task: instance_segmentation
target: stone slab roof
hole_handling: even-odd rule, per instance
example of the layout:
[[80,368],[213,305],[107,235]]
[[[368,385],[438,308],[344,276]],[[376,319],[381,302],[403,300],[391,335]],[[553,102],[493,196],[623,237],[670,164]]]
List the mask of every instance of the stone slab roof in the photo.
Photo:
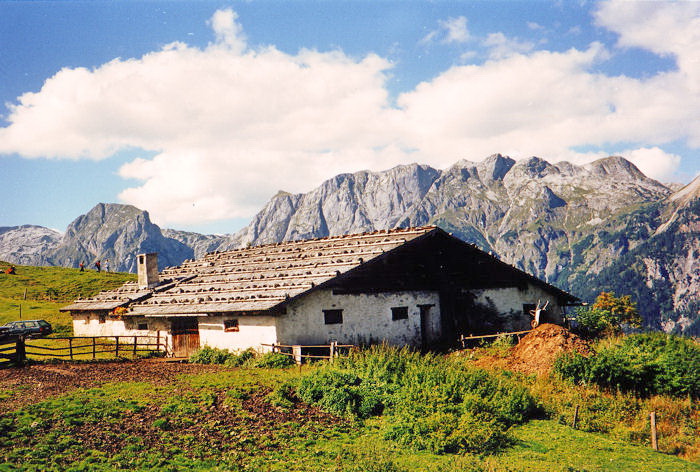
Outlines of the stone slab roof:
[[78,300],[61,311],[111,310],[117,307],[131,305],[127,315],[197,314],[227,312],[261,313],[340,275],[436,228],[435,225],[417,228],[385,230],[366,233],[278,243],[207,254],[203,259],[184,261],[180,266],[165,269],[160,275],[162,283],[153,290],[139,291],[135,282],[128,283],[118,289],[102,293],[90,299]]

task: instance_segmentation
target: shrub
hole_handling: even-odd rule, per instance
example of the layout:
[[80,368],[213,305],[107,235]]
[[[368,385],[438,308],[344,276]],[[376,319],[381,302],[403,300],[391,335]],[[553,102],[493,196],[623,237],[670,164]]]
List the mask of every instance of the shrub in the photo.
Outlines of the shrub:
[[423,355],[403,349],[381,347],[368,349],[332,366],[315,371],[301,380],[297,392],[299,397],[332,413],[363,418],[384,413],[388,416],[385,436],[407,446],[436,453],[466,452],[491,453],[508,444],[509,438],[507,430],[511,425],[521,423],[538,413],[535,401],[526,389],[505,376],[497,376],[480,369],[464,368],[456,362],[430,355]]
[[225,360],[225,365],[232,367],[239,367],[243,365],[251,359],[255,357],[256,353],[251,347],[239,353],[234,354]]
[[562,377],[581,384],[592,383],[607,389],[616,389],[635,393],[642,396],[657,394],[666,394],[680,396],[700,397],[700,347],[690,340],[662,333],[648,333],[627,336],[618,343],[600,349],[596,355],[586,358],[577,353],[563,355],[555,361],[554,370]]
[[585,337],[597,337],[603,335],[615,335],[621,333],[623,325],[638,327],[641,325],[641,318],[635,304],[629,295],[619,297],[615,297],[613,292],[602,292],[596,299],[595,303],[591,307],[579,308],[576,312],[577,332]]
[[212,348],[208,346],[204,346],[190,356],[189,362],[201,364],[221,364],[233,367],[239,367],[254,358],[256,354],[254,350],[250,348],[240,352],[232,352],[226,349]]
[[293,358],[281,353],[268,352],[257,358],[252,358],[245,364],[248,366],[260,368],[285,368],[294,365],[295,362]]
[[193,353],[190,357],[189,362],[201,364],[224,364],[235,355],[226,349],[212,348],[208,346],[204,346]]

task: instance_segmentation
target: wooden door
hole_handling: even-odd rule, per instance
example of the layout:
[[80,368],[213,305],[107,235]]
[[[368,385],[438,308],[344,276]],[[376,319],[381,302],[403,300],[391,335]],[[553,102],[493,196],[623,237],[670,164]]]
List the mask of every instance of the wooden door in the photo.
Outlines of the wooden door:
[[184,318],[176,318],[172,320],[171,325],[173,352],[174,357],[188,357],[196,351],[199,347],[199,335],[197,317],[186,317]]

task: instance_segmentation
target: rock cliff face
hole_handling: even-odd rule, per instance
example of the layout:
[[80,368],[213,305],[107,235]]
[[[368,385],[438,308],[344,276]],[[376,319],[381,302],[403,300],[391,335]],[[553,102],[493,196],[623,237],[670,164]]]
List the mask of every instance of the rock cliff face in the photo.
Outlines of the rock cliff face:
[[218,249],[226,249],[240,246],[405,226],[436,224],[467,241],[498,254],[503,260],[587,299],[591,299],[603,289],[636,295],[647,325],[669,329],[687,328],[697,319],[700,294],[699,230],[697,226],[700,183],[696,182],[676,192],[640,172],[632,163],[618,156],[601,159],[585,166],[577,166],[566,162],[551,164],[537,157],[518,161],[496,154],[479,163],[462,160],[442,172],[425,166],[400,166],[380,173],[363,172],[339,175],[306,194],[278,193],[247,226]]
[[76,266],[81,259],[91,264],[97,259],[110,259],[114,270],[135,271],[135,255],[141,252],[158,252],[160,266],[175,265],[208,252],[294,239],[303,239],[405,226],[435,224],[482,249],[497,253],[503,260],[588,300],[604,289],[621,294],[633,294],[649,326],[700,334],[700,177],[684,188],[670,188],[644,175],[632,163],[616,155],[580,167],[566,162],[551,164],[537,157],[518,161],[496,154],[480,162],[460,161],[443,171],[415,164],[396,167],[382,172],[360,172],[338,175],[306,194],[277,193],[245,228],[233,235],[215,236],[159,228],[150,221],[148,213],[126,205],[100,204],[73,222],[62,237],[55,231],[33,226],[0,228],[0,259],[18,263]]
[[32,225],[24,225],[13,227],[0,227],[0,259],[17,264],[28,265],[51,265],[46,256],[47,253],[57,246],[62,236],[59,232],[44,227]]
[[148,213],[129,205],[109,204],[100,203],[86,214],[79,217],[70,224],[63,236],[54,231],[39,227],[25,226],[10,228],[0,235],[0,259],[21,264],[50,265],[77,267],[82,260],[91,269],[96,260],[101,260],[104,269],[109,262],[110,270],[132,272],[136,271],[136,255],[140,253],[159,252],[159,267],[177,265],[185,259],[194,257],[194,250],[176,239],[165,237],[158,226],[151,222]]

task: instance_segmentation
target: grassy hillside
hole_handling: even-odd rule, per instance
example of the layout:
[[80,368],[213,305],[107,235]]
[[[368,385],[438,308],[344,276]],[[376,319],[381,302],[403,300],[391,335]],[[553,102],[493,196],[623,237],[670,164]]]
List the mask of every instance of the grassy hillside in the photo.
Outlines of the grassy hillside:
[[108,273],[91,271],[81,272],[77,269],[54,267],[16,266],[16,275],[5,274],[8,263],[0,262],[0,324],[20,319],[20,310],[22,319],[44,319],[52,323],[56,333],[68,335],[72,332],[72,319],[67,313],[59,313],[59,309],[77,298],[90,296],[99,292],[117,287],[127,281],[136,279],[135,274],[121,273]]
[[[57,398],[31,403],[0,416],[0,470],[130,470],[311,471],[387,472],[462,471],[470,472],[561,471],[700,471],[699,465],[610,434],[594,433],[573,429],[557,418],[533,419],[509,429],[509,440],[489,454],[464,453],[438,453],[401,444],[387,434],[396,425],[391,415],[374,416],[364,420],[343,415],[333,416],[296,399],[286,401],[286,388],[319,371],[318,367],[305,367],[301,373],[296,369],[220,368],[212,372],[183,374],[159,372],[150,379],[138,374],[138,366],[123,365],[118,369],[109,365],[94,365],[94,369],[109,370],[110,383],[100,379],[96,385],[74,390]],[[5,382],[0,377],[0,398],[10,402],[32,390],[29,384],[18,385]],[[71,372],[69,365],[32,367],[70,379],[88,374],[85,370]],[[600,402],[597,413],[609,413],[610,408]],[[181,367],[161,364],[158,369]],[[39,376],[45,389],[46,377]]]

